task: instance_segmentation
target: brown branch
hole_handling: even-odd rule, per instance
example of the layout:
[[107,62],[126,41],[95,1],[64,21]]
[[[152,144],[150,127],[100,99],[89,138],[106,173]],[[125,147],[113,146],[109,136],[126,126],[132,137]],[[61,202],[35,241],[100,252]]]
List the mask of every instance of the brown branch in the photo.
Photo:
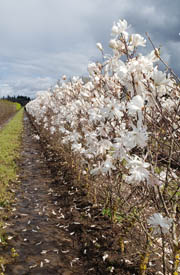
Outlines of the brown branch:
[[159,53],[157,49],[154,45],[150,37],[146,31],[146,36],[147,36],[153,48],[154,48],[155,54],[159,59],[165,66],[170,72],[179,83],[180,85],[180,79],[175,73],[172,69],[173,68],[170,68],[168,64],[161,58]]

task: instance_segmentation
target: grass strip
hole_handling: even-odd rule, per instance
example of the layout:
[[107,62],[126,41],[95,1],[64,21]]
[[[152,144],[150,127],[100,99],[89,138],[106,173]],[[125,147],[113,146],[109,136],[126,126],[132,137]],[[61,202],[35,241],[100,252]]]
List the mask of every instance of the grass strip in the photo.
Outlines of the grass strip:
[[[0,132],[0,244],[1,248],[0,255],[0,275],[6,275],[4,274],[6,264],[10,263],[14,258],[14,254],[10,253],[5,256],[2,248],[8,245],[7,240],[8,240],[7,235],[5,229],[6,228],[5,223],[6,219],[8,219],[8,212],[11,211],[11,202],[13,202],[14,197],[11,191],[12,186],[17,182],[18,178],[18,172],[16,164],[16,160],[19,158],[20,154],[21,139],[22,135],[23,125],[23,114],[24,110],[22,107],[11,120],[3,128]],[[14,251],[13,247],[10,252]]]
[[16,181],[17,177],[17,169],[15,161],[19,156],[19,152],[18,149],[20,148],[21,142],[21,137],[23,126],[23,120],[22,122],[23,114],[23,107],[13,118],[0,132],[0,207],[4,207],[8,202],[9,195],[7,191],[8,183]]

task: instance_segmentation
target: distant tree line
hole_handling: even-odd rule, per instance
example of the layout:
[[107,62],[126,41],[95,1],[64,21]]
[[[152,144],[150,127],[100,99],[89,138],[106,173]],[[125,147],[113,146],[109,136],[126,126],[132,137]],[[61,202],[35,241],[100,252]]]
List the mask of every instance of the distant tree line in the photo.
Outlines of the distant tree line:
[[9,95],[6,97],[1,98],[7,100],[8,100],[8,101],[20,103],[23,107],[24,106],[31,100],[30,97],[24,96],[9,96]]

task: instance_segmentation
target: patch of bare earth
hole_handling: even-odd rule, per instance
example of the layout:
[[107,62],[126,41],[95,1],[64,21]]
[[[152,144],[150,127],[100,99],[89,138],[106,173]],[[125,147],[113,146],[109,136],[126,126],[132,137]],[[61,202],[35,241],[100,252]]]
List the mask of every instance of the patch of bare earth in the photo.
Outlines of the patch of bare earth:
[[[6,267],[5,274],[10,274],[27,275],[34,274],[39,275],[60,274],[64,275],[79,274],[138,274],[137,267],[123,260],[118,243],[118,226],[110,224],[110,221],[106,217],[102,216],[102,211],[88,202],[85,189],[81,186],[77,186],[73,185],[69,171],[63,172],[63,176],[60,172],[61,167],[59,167],[60,160],[40,142],[32,136],[35,134],[34,129],[25,114],[24,125],[24,129],[21,159],[19,163],[21,184],[16,192],[15,200],[12,213],[7,221],[8,225],[7,230],[7,234],[9,238],[7,246],[1,247],[0,252],[7,256],[12,261]],[[13,247],[19,256],[12,257],[9,253]]]

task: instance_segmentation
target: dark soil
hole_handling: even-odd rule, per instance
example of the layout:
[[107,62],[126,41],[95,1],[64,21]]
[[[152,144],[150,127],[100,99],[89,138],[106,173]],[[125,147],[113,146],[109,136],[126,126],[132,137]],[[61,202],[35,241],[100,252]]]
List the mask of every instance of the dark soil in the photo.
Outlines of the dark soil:
[[[138,274],[137,268],[130,262],[125,260],[121,254],[118,244],[118,236],[119,226],[111,224],[108,218],[102,216],[102,211],[88,202],[86,193],[82,186],[75,186],[67,175],[62,177],[58,163],[58,158],[50,152],[38,140],[34,138],[35,130],[25,114],[24,123],[24,129],[21,158],[19,162],[21,183],[16,191],[15,200],[11,214],[7,221],[8,227],[6,228],[8,244],[0,248],[0,254],[4,253],[9,263],[5,267],[6,269],[5,274],[9,274],[28,275],[32,274],[39,275],[60,274],[64,275],[103,274],[125,274],[129,275]],[[103,257],[108,253],[108,258]],[[11,252],[14,247],[15,252]],[[16,251],[19,256],[16,256]]]

